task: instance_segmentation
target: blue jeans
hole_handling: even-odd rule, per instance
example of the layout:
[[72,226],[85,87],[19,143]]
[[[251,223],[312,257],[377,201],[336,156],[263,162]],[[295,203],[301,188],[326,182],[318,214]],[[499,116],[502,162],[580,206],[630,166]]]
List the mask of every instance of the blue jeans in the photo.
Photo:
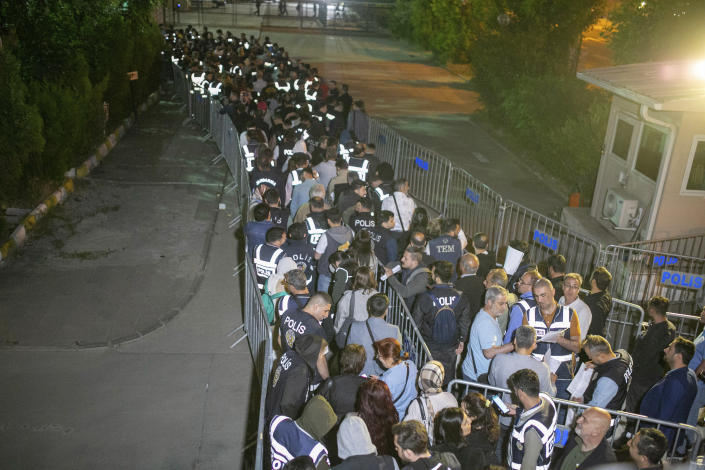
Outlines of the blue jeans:
[[[569,378],[558,378],[555,383],[556,387],[556,398],[559,398],[569,400],[570,398],[570,393],[566,390],[572,380]],[[565,407],[562,407],[558,415],[558,424],[564,424],[566,416],[567,410]]]
[[320,292],[326,292],[327,294],[331,281],[331,276],[329,275],[319,274],[319,275],[317,283],[317,290]]

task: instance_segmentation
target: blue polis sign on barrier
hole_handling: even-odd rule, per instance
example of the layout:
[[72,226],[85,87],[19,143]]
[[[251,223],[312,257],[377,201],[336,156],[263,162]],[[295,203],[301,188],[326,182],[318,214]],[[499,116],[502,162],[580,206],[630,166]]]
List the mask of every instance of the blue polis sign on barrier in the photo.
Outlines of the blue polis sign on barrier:
[[668,286],[695,289],[701,289],[705,284],[705,275],[701,275],[697,274],[666,270],[663,270],[661,274],[660,283]]
[[479,194],[476,193],[469,188],[466,188],[465,195],[467,199],[476,204],[480,203],[479,202]]
[[558,238],[553,238],[547,234],[542,232],[535,228],[533,236],[533,241],[538,243],[552,250],[556,251],[558,246]]
[[429,169],[429,162],[426,161],[418,157],[416,157],[415,160],[416,165],[420,168],[425,171],[428,171]]
[[679,260],[678,259],[677,257],[670,257],[672,256],[667,257],[662,255],[658,256],[654,256],[653,265],[656,266],[665,266],[677,264]]

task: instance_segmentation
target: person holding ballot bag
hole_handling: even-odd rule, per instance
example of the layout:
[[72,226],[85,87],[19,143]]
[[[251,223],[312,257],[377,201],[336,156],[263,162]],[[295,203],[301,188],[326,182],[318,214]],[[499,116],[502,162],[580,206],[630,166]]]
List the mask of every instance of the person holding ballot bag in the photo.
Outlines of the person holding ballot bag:
[[552,373],[556,378],[556,397],[570,399],[570,393],[566,390],[574,374],[574,355],[580,351],[580,325],[576,312],[568,307],[557,304],[554,297],[554,288],[548,279],[543,278],[536,281],[533,287],[533,294],[537,305],[527,310],[524,316],[523,324],[532,326],[536,330],[537,340],[537,346],[533,353],[534,357],[547,363]]

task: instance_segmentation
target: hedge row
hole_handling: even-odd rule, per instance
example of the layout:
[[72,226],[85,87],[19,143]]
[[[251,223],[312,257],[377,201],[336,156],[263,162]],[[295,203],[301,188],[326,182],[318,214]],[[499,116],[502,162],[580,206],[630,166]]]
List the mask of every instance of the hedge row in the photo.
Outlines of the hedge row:
[[[142,103],[159,84],[160,65],[159,56],[162,40],[158,27],[151,19],[154,3],[150,0],[123,2],[112,0],[97,2],[85,0],[29,0],[22,2],[2,2],[0,16],[12,21],[3,25],[0,53],[0,185],[0,207],[29,202],[43,195],[43,190],[62,178],[64,172],[82,162],[99,141],[133,111],[129,84],[126,73],[138,69],[140,78],[134,83],[135,103]],[[109,116],[107,121],[103,103],[108,104]]]

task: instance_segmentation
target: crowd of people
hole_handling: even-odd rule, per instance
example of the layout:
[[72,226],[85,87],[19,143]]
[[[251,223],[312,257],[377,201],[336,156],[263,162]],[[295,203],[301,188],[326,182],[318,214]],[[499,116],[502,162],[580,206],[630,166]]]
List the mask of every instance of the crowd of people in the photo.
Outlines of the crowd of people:
[[[565,257],[556,253],[543,260],[531,260],[528,241],[516,240],[503,247],[493,247],[487,234],[478,232],[469,237],[458,219],[432,216],[411,197],[409,180],[396,177],[393,167],[375,157],[375,144],[368,142],[368,119],[363,101],[353,101],[347,85],[321,79],[315,67],[291,58],[283,47],[268,40],[191,28],[164,31],[170,59],[189,73],[195,91],[222,99],[222,113],[229,115],[238,130],[250,184],[249,220],[244,228],[246,254],[252,261],[268,318],[275,334],[277,355],[266,399],[269,456],[272,468],[388,468],[479,469],[488,468],[537,469],[588,468],[618,460],[606,437],[621,433],[615,441],[639,468],[657,468],[667,450],[676,447],[685,452],[688,441],[668,428],[613,429],[608,410],[623,410],[674,423],[697,424],[700,407],[705,405],[705,343],[701,334],[694,342],[676,335],[676,327],[667,319],[668,299],[654,296],[647,305],[649,323],[630,350],[614,350],[608,340],[611,273],[598,266],[585,281],[581,274],[567,272]],[[399,327],[387,320],[391,300],[380,290],[381,280],[403,300],[434,360],[419,367],[408,357]],[[453,378],[509,389],[511,393],[492,398],[473,391],[459,397],[444,390]],[[581,402],[589,406],[579,417],[555,405],[553,397]],[[575,427],[564,449],[554,452],[556,426]],[[590,293],[580,297],[583,285]]]

